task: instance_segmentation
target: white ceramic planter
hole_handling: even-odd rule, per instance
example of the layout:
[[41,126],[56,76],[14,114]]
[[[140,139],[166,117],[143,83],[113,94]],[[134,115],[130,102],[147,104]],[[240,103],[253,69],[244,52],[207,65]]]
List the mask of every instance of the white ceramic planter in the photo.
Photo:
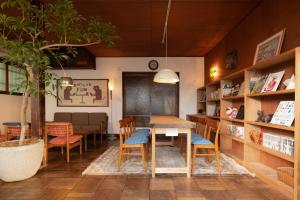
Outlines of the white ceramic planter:
[[44,142],[43,140],[39,140],[39,142],[34,144],[27,145],[15,147],[0,147],[0,177],[3,181],[8,182],[20,181],[31,177],[35,175],[40,168],[43,156],[43,152]]

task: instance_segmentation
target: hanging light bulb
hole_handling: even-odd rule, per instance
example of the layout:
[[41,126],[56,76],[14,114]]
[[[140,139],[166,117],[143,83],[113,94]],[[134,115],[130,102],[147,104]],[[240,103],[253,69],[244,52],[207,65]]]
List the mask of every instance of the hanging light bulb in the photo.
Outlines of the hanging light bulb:
[[[164,68],[160,70],[155,74],[153,82],[162,83],[174,84],[180,81],[178,76],[173,70]],[[162,43],[165,43],[166,56],[165,57],[165,66],[168,66],[167,58],[168,56],[168,51],[167,47],[168,43],[167,44],[168,38],[168,33],[167,29],[168,25],[168,21],[170,10],[171,4],[171,0],[169,0],[168,5],[166,16],[165,24],[164,29]]]

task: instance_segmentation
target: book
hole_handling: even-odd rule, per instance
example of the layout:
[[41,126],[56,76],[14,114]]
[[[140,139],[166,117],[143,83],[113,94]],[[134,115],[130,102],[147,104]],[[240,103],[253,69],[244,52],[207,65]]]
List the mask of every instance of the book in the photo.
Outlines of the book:
[[285,72],[286,71],[279,71],[281,72],[271,73],[269,74],[267,79],[266,80],[261,92],[265,92],[276,91]]
[[244,105],[241,105],[239,108],[238,113],[237,111],[236,119],[238,119],[243,120],[244,118]]
[[216,104],[207,104],[207,111],[206,111],[208,116],[214,116],[216,111]]
[[294,101],[280,101],[280,102],[272,118],[270,123],[278,125],[289,126],[291,126],[294,120],[295,116],[295,111]]
[[251,89],[251,94],[256,93],[260,93],[262,90],[268,77],[268,75],[264,75],[260,77],[259,77],[254,86],[252,90]]

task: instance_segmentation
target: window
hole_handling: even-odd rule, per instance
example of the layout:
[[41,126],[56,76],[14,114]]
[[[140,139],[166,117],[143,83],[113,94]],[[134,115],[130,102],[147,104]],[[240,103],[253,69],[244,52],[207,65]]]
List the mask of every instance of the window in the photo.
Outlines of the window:
[[0,93],[4,93],[9,94],[7,93],[13,92],[17,94],[21,94],[23,91],[21,90],[17,91],[13,91],[14,90],[17,84],[21,82],[20,81],[24,80],[24,72],[18,68],[17,68],[13,66],[7,66],[6,64],[2,63],[0,63]]

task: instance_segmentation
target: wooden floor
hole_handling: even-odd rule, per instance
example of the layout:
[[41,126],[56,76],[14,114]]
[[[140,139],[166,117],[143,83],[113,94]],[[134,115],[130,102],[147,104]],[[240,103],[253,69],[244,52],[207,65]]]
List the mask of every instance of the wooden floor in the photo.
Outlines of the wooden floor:
[[50,152],[49,165],[45,168],[39,171],[37,175],[25,181],[14,183],[8,183],[0,182],[0,200],[8,199],[15,200],[21,199],[48,200],[66,199],[69,200],[146,200],[203,200],[207,199],[224,200],[230,199],[237,200],[282,200],[288,198],[271,188],[259,179],[246,176],[227,176],[223,177],[211,176],[199,176],[188,179],[184,176],[170,176],[172,175],[159,176],[153,180],[150,176],[81,176],[81,172],[87,167],[92,160],[96,158],[108,148],[108,142],[100,147],[99,143],[96,148],[90,145],[89,150],[80,157],[78,151],[72,151],[71,158],[71,163],[67,164],[64,159],[58,156],[60,152]]

